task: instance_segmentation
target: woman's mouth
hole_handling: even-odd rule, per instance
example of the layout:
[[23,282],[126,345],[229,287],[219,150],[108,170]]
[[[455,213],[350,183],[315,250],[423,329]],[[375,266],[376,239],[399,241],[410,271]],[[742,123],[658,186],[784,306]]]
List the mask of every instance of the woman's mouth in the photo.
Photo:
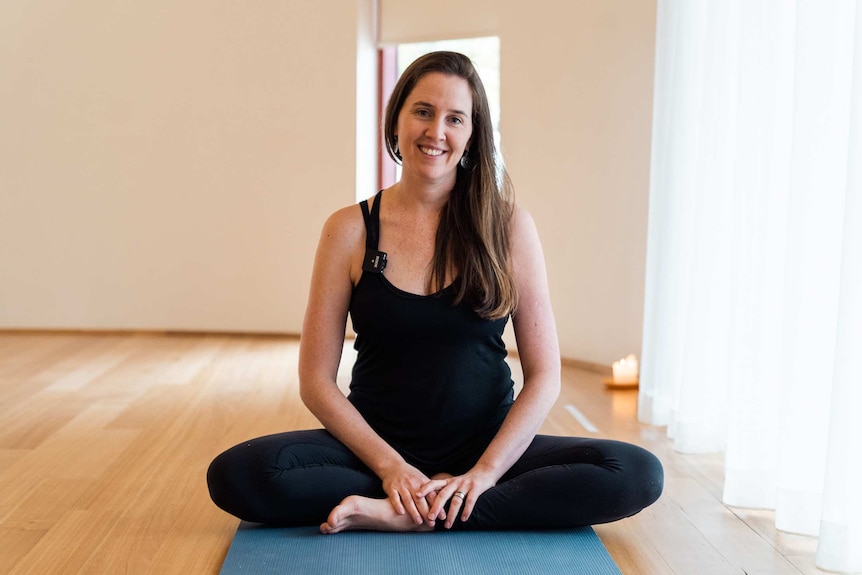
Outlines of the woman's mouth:
[[443,155],[444,151],[439,149],[421,146],[419,146],[419,149],[423,154],[431,156],[438,156]]

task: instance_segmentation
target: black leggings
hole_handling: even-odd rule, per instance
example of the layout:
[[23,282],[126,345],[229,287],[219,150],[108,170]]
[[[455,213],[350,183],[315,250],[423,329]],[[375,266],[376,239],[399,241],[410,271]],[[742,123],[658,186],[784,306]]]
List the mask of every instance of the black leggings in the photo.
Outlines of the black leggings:
[[[618,441],[541,435],[536,437],[526,451],[497,484],[480,496],[468,522],[456,521],[452,529],[498,529],[561,528],[605,523],[633,515],[658,499],[663,488],[663,469],[657,458],[642,448]],[[332,509],[349,494],[385,499],[380,479],[345,446],[324,429],[279,433],[244,442],[222,453],[210,465],[207,476],[211,497],[220,508],[246,521],[283,526],[317,525],[325,521]]]

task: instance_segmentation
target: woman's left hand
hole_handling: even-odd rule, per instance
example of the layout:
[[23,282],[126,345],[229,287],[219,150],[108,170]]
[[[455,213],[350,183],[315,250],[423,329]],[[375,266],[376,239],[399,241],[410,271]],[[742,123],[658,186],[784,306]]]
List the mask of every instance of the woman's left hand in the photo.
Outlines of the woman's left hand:
[[[433,479],[426,483],[416,494],[420,497],[426,497],[430,494],[437,492],[427,518],[431,521],[435,521],[439,518],[445,518],[445,528],[450,529],[458,516],[463,522],[468,520],[480,495],[495,485],[497,480],[490,474],[479,471],[474,468],[465,474],[445,479]],[[450,502],[448,513],[444,508],[447,502]]]

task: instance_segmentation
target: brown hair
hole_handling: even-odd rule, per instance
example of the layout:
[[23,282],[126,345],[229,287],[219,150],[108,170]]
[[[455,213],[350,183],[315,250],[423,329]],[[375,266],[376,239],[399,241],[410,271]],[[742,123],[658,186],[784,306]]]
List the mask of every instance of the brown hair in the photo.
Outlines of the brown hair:
[[511,261],[510,229],[513,209],[513,188],[504,167],[498,166],[488,101],[482,82],[470,59],[457,52],[439,51],[421,56],[408,67],[397,82],[387,105],[384,121],[384,138],[388,154],[398,163],[396,128],[399,114],[409,94],[423,75],[435,72],[462,78],[468,82],[472,93],[472,134],[467,167],[458,166],[455,186],[443,211],[437,232],[428,291],[437,292],[445,287],[447,269],[456,269],[458,274],[456,303],[467,300],[481,317],[499,319],[511,313],[517,305],[517,293]]

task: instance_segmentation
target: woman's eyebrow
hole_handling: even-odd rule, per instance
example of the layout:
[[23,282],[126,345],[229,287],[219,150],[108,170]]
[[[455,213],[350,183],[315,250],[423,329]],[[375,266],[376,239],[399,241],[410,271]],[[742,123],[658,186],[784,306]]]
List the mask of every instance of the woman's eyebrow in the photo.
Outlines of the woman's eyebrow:
[[[430,103],[422,101],[417,101],[412,104],[412,107],[427,107],[435,109],[437,107]],[[461,115],[466,117],[467,113],[457,109],[452,109],[448,112]]]

